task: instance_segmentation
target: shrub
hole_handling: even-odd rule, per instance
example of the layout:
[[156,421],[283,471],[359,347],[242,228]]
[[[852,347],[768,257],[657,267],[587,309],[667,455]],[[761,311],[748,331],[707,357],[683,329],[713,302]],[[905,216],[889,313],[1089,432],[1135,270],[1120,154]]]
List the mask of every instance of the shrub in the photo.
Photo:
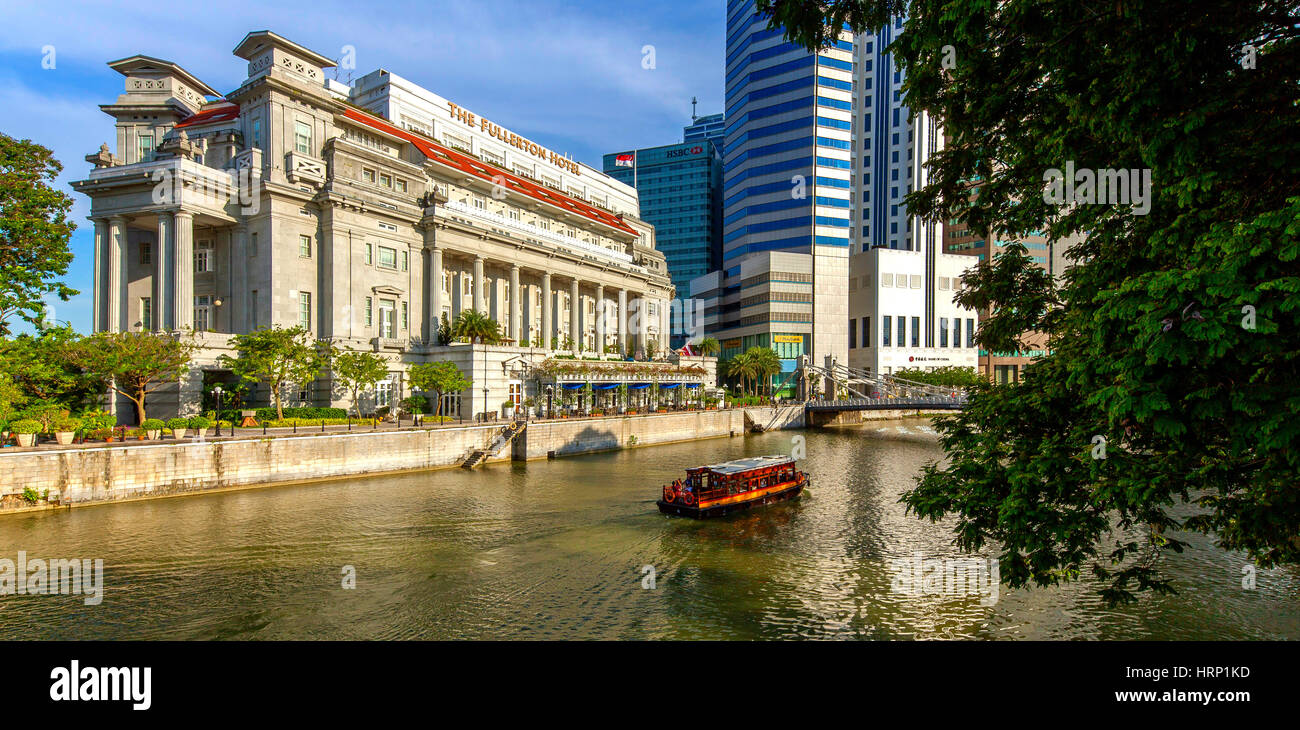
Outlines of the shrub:
[[159,419],[146,419],[140,426],[146,431],[161,431],[165,426],[164,422]]
[[[347,418],[348,414],[346,409],[340,408],[314,407],[294,407],[282,409],[286,419],[292,418],[311,419]],[[258,408],[255,415],[258,421],[278,418],[275,408]],[[223,410],[222,419],[229,419],[239,417],[238,411],[227,412]]]
[[188,421],[188,427],[201,431],[212,426],[212,420],[203,416],[193,416]]
[[185,418],[174,418],[166,420],[166,426],[174,431],[176,430],[180,430],[189,428],[189,419]]
[[30,487],[25,487],[22,493],[22,499],[30,504],[35,504],[40,498],[40,494],[34,489]]
[[74,432],[78,430],[82,427],[82,420],[77,418],[68,417],[64,417],[54,421],[50,427],[52,432]]
[[83,412],[80,416],[83,427],[88,430],[110,429],[117,425],[117,420],[114,415],[106,411],[90,409]]
[[502,403],[502,409],[510,409],[515,407],[515,404],[513,400],[507,400]]
[[87,432],[86,436],[91,439],[104,440],[115,435],[113,429],[104,428],[106,429],[94,429]]
[[43,426],[40,422],[33,419],[21,419],[12,424],[13,431],[17,434],[35,434],[41,432]]

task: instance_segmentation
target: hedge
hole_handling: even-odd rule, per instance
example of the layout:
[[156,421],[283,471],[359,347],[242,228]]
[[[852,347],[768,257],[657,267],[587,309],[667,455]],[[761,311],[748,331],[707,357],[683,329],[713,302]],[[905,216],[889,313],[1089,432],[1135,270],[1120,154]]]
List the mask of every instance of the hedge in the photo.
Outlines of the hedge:
[[[309,407],[285,407],[283,413],[286,419],[296,418],[301,419],[346,419],[348,415],[348,410],[341,408]],[[255,417],[259,422],[265,420],[275,420],[278,416],[276,409],[272,408],[259,408],[255,410]],[[241,409],[228,409],[222,411],[220,416],[221,420],[229,420],[237,423],[242,420]]]

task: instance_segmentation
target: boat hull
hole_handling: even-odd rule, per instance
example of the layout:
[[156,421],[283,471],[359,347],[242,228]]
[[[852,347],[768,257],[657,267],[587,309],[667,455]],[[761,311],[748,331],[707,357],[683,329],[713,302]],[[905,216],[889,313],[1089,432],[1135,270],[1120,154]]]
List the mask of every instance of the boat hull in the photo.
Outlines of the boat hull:
[[661,499],[656,502],[661,513],[701,519],[720,516],[748,510],[757,507],[798,498],[806,485],[806,481],[799,481],[787,487],[745,500],[706,506],[702,508],[695,505],[687,505],[677,502],[667,502]]

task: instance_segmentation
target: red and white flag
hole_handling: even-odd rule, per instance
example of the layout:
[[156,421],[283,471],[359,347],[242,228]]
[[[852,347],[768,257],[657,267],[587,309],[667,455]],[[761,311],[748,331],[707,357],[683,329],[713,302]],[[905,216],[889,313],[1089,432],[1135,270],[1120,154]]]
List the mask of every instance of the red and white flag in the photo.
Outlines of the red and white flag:
[[687,356],[697,356],[697,353],[694,348],[689,342],[680,349],[680,354]]
[[627,154],[622,154],[616,155],[615,166],[631,167],[634,166],[634,154],[629,153]]

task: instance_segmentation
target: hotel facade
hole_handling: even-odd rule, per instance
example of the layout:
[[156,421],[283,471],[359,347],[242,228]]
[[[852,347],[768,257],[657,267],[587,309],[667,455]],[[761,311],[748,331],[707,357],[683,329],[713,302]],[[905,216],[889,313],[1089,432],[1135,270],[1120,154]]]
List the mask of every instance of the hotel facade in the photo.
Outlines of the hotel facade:
[[[673,288],[652,226],[639,219],[636,190],[381,68],[348,86],[326,77],[332,60],[267,30],[247,34],[233,54],[247,63],[248,77],[225,96],[173,63],[141,55],[108,64],[125,78],[125,94],[101,108],[116,121],[114,144],[86,157],[95,169],[72,187],[90,198],[95,234],[93,330],[193,333],[200,345],[192,372],[179,386],[151,397],[150,413],[198,411],[200,390],[234,382],[219,358],[231,354],[230,336],[270,326],[300,326],[336,347],[380,353],[390,364],[390,378],[376,384],[369,407],[392,404],[409,394],[404,373],[412,363],[453,360],[474,380],[473,388],[444,404],[463,417],[499,411],[503,401],[541,395],[540,364],[557,355],[613,360],[666,348]],[[470,309],[486,313],[503,325],[505,345],[439,344],[438,325]],[[298,384],[286,400],[307,405],[351,405],[326,372],[313,383]],[[260,385],[251,400],[265,404],[271,395]]]

